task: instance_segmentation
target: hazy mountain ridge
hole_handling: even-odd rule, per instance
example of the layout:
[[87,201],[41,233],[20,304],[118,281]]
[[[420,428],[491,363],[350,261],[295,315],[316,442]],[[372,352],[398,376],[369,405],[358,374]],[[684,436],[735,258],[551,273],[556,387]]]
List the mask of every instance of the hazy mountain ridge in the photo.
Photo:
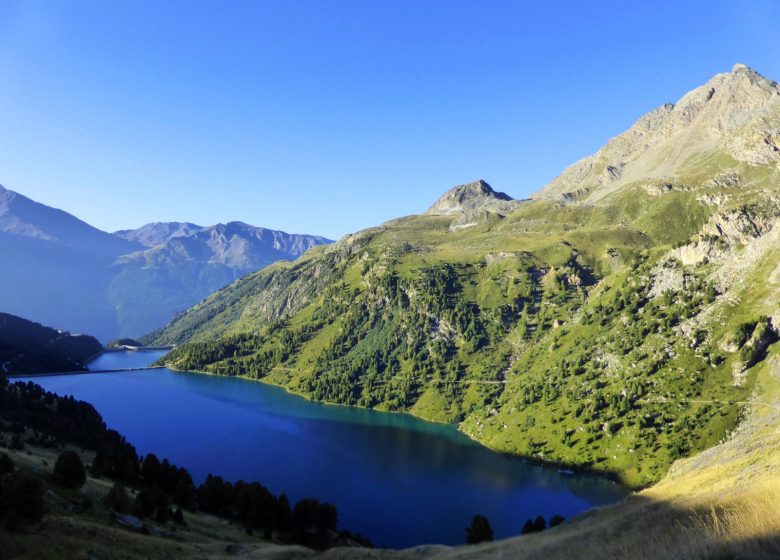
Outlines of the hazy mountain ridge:
[[[588,160],[576,164],[529,202],[506,201],[482,181],[450,189],[426,214],[397,219],[347,237],[292,264],[282,263],[240,279],[181,315],[148,341],[183,344],[165,360],[176,367],[260,378],[319,400],[409,412],[431,419],[457,423],[474,438],[498,450],[618,475],[626,483],[642,485],[657,480],[675,459],[714,445],[735,425],[740,409],[732,404],[752,391],[753,371],[779,333],[778,291],[773,286],[780,200],[777,161],[770,131],[780,129],[776,84],[739,65],[731,73],[719,75],[675,104],[650,113]],[[738,307],[748,293],[762,293],[764,298]]]
[[118,230],[113,234],[125,239],[139,243],[144,247],[151,248],[166,242],[175,237],[186,236],[206,228],[201,226],[187,222],[155,222],[147,224],[136,229]]
[[[0,280],[0,309],[47,323],[61,325],[73,331],[94,333],[106,340],[122,336],[137,336],[165,324],[175,314],[243,275],[281,259],[295,259],[312,246],[330,241],[320,236],[291,234],[236,222],[205,227],[189,223],[153,223],[134,230],[124,230],[111,234],[99,230],[63,211],[43,205],[0,186],[0,253],[7,267]],[[18,293],[33,293],[35,297],[19,298]]]
[[0,232],[8,234],[17,235],[65,245],[73,249],[105,258],[110,258],[122,253],[132,252],[141,248],[140,244],[118,237],[95,228],[66,212],[36,202],[20,194],[0,186]]

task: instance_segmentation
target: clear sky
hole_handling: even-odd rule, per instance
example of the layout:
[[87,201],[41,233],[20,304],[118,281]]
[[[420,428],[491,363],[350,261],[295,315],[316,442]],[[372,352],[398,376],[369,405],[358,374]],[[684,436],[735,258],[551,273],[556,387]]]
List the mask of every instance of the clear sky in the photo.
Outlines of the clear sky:
[[780,79],[780,2],[739,1],[603,2],[409,0],[163,1],[0,1],[0,184],[108,230],[136,227],[151,221],[191,221],[205,225],[233,220],[289,231],[336,237],[402,215],[423,212],[446,188],[481,177],[514,197],[525,197],[540,188],[569,164],[594,151],[644,113],[742,62],[773,79]]

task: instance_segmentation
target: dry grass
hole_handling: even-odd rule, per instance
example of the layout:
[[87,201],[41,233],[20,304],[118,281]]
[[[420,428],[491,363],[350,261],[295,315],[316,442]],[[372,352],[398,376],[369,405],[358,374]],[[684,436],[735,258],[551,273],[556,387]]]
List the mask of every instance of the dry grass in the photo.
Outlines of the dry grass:
[[729,558],[746,557],[756,557],[762,554],[779,554],[776,541],[773,551],[768,546],[768,538],[774,536],[775,541],[780,540],[780,483],[764,483],[735,502],[727,505],[711,505],[709,511],[702,513],[695,513],[692,517],[692,525],[683,529],[690,540],[697,543],[696,551],[704,550],[708,553],[705,557]]

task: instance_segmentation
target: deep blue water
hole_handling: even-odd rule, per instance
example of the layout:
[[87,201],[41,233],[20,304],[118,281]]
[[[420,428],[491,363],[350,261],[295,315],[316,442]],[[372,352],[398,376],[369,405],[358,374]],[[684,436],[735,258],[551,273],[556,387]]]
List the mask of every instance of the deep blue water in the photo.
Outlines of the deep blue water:
[[[338,507],[340,527],[365,535],[377,545],[404,547],[426,543],[462,544],[465,528],[474,514],[481,513],[489,518],[497,538],[518,534],[525,518],[558,513],[568,518],[593,506],[615,502],[627,493],[620,487],[599,477],[561,474],[557,470],[502,456],[474,443],[452,427],[430,423],[408,416],[314,403],[289,394],[279,388],[245,380],[158,369],[133,372],[70,375],[38,378],[34,381],[59,394],[70,394],[94,404],[109,425],[127,437],[141,453],[153,452],[189,469],[198,483],[211,471],[228,479],[258,480],[276,493],[286,492],[292,501],[309,496],[334,503]],[[135,363],[138,353],[127,353],[128,363]],[[123,354],[110,354],[115,365]]]
[[165,355],[167,351],[162,350],[160,351],[129,351],[107,352],[101,354],[88,364],[89,370],[100,371],[118,369],[123,369],[147,367],[158,359]]

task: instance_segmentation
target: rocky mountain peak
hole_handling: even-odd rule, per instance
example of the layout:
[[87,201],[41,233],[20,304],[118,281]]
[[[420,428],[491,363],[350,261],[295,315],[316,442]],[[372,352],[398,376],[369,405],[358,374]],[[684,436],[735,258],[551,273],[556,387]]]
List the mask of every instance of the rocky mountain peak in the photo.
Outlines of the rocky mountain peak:
[[457,186],[449,190],[436,201],[427,211],[426,215],[449,215],[462,213],[475,210],[498,208],[514,200],[504,192],[497,192],[484,180],[480,179],[475,181]]
[[755,81],[771,81],[766,78],[753,69],[746,65],[742,63],[736,63],[728,74],[734,76],[738,75],[743,74],[747,76],[751,79]]
[[572,165],[537,194],[534,198],[585,199],[593,203],[629,184],[642,179],[661,179],[673,181],[683,175],[692,161],[711,156],[722,156],[751,165],[762,165],[780,161],[780,86],[744,64],[736,64],[730,72],[717,74],[706,83],[686,94],[674,104],[668,103],[644,115],[629,129],[611,140],[596,153]]

